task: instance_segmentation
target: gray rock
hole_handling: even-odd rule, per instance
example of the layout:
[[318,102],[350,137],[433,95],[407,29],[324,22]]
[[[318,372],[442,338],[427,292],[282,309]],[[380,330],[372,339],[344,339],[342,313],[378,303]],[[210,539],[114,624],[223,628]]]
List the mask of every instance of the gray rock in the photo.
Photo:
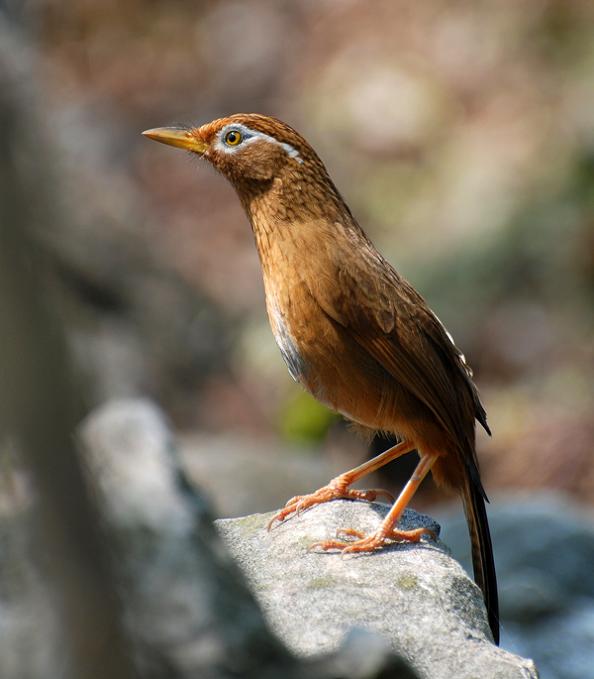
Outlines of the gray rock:
[[113,400],[94,411],[83,424],[80,432],[89,481],[93,487],[99,511],[115,557],[114,566],[129,632],[137,648],[142,668],[148,674],[164,667],[182,677],[196,676],[215,679],[234,675],[238,670],[251,677],[252,656],[271,658],[288,672],[291,662],[276,640],[270,637],[260,613],[233,562],[223,548],[211,522],[208,506],[198,491],[191,490],[178,465],[172,434],[162,414],[156,406],[146,399]]
[[211,522],[209,508],[199,490],[191,487],[179,465],[171,432],[159,409],[147,400],[118,400],[109,402],[88,417],[80,431],[86,466],[106,535],[110,536],[110,549],[128,629],[143,676],[212,679],[232,678],[285,679],[378,679],[389,676],[401,679],[418,679],[405,660],[395,655],[386,643],[370,634],[352,633],[348,645],[332,656],[314,659],[297,658],[284,648],[268,627],[254,597]]
[[[591,513],[586,512],[557,493],[540,493],[510,498],[494,498],[489,512],[500,590],[502,625],[502,643],[513,651],[533,657],[543,675],[549,679],[579,679],[591,675],[594,664],[594,585],[591,568],[594,561],[594,527]],[[464,516],[449,515],[444,523],[445,539],[455,555],[470,569]]]
[[[379,635],[399,654],[408,659],[421,676],[433,679],[518,678],[537,677],[537,672],[532,662],[513,655],[493,645],[480,592],[439,541],[423,540],[419,545],[399,544],[374,554],[342,557],[335,553],[318,553],[307,551],[310,544],[334,535],[337,528],[350,527],[367,532],[373,530],[388,510],[387,505],[337,501],[317,507],[267,532],[265,527],[271,513],[216,521],[219,531],[247,578],[272,628],[295,654],[312,657],[336,650],[350,629],[361,628]],[[425,526],[440,530],[430,517],[407,511],[401,524],[405,528]]]
[[0,521],[0,628],[0,676],[4,679],[36,679],[46,676],[58,676],[58,668],[63,669],[65,640],[53,602],[55,598],[41,580],[33,560],[35,547],[32,540],[32,524],[30,512],[13,510],[9,513],[3,512]]

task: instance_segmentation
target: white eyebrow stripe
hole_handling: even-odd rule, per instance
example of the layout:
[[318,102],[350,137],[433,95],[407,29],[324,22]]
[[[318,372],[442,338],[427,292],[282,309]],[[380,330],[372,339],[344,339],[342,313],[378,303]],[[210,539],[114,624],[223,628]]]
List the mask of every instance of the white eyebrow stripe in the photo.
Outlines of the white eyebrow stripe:
[[[261,140],[281,146],[289,156],[298,162],[304,163],[297,149],[285,142],[281,142],[269,135],[252,129],[237,123],[232,123],[222,128],[218,134],[214,146],[218,151],[230,154],[233,153],[245,144],[252,143],[257,140]],[[229,146],[223,141],[226,134],[232,130],[237,130],[243,135],[243,141],[236,146]]]

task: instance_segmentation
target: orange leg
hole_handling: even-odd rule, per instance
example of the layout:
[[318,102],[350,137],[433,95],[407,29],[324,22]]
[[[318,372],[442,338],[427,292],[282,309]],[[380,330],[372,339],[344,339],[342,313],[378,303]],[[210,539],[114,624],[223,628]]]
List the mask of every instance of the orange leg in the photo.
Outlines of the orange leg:
[[311,545],[310,549],[318,548],[322,550],[338,549],[343,553],[368,552],[376,550],[393,541],[401,541],[418,542],[424,534],[428,534],[435,538],[433,532],[426,528],[404,531],[395,528],[402,514],[425,477],[439,456],[435,455],[422,455],[414,472],[377,531],[368,536],[364,536],[361,532],[350,529],[338,531],[337,535],[344,535],[359,538],[355,541],[332,540],[322,541]]
[[291,515],[299,513],[315,505],[339,498],[373,501],[380,495],[385,495],[389,500],[394,501],[393,495],[387,491],[379,489],[369,490],[359,490],[348,487],[364,476],[376,470],[395,459],[413,450],[415,446],[405,440],[377,456],[353,469],[334,478],[328,484],[309,495],[297,496],[289,500],[283,509],[278,512],[271,520],[268,525],[269,531],[275,521],[281,522]]

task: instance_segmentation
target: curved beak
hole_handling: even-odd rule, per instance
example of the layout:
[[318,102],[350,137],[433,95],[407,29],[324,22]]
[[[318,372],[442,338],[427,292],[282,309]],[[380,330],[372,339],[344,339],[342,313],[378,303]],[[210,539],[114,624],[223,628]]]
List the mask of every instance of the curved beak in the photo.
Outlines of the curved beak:
[[194,135],[190,129],[182,129],[171,127],[163,127],[146,130],[142,134],[149,138],[162,143],[187,150],[195,153],[202,154],[206,151],[207,145],[204,141]]

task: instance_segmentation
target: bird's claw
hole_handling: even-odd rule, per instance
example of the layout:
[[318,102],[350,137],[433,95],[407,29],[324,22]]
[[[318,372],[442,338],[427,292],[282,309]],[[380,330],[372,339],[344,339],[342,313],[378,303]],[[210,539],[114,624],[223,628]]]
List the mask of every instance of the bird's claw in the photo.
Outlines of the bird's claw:
[[[318,550],[324,551],[337,550],[343,555],[354,553],[371,553],[395,542],[419,542],[424,535],[430,536],[434,541],[437,536],[433,530],[423,527],[411,530],[381,529],[367,536],[361,532],[350,528],[337,530],[336,539],[316,542],[309,547],[309,551]],[[342,536],[358,538],[353,541],[338,539]]]
[[329,484],[308,495],[296,496],[290,499],[280,511],[272,517],[267,526],[268,531],[272,528],[275,522],[281,523],[287,518],[293,515],[300,517],[303,512],[317,504],[321,504],[338,498],[357,500],[362,500],[372,502],[381,494],[393,502],[395,496],[383,489],[374,489],[366,490],[352,489],[341,483],[336,483],[330,482]]

